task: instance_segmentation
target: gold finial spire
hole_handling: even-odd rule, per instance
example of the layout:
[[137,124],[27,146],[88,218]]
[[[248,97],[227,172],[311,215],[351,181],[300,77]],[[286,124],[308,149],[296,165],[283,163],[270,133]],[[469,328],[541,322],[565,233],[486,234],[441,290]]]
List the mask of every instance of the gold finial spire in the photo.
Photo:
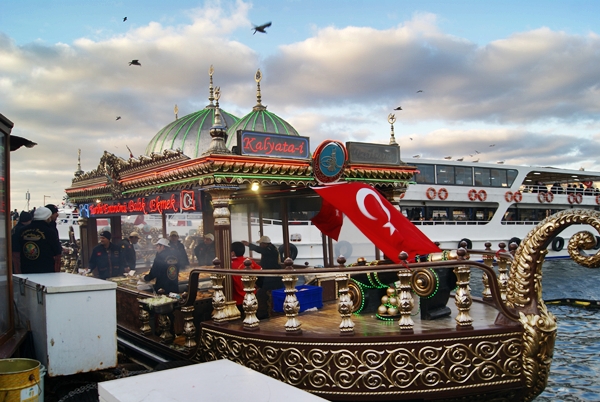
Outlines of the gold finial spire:
[[217,126],[221,126],[222,124],[220,111],[219,106],[219,100],[221,96],[220,87],[216,87],[215,92],[216,105],[215,114],[215,118],[214,125]]
[[225,145],[227,133],[226,135],[227,126],[222,122],[219,106],[219,100],[221,96],[220,87],[216,87],[214,93],[216,101],[216,105],[214,109],[214,122],[209,132],[212,138],[208,148],[202,155],[219,154],[231,154],[231,151]]
[[175,117],[177,121],[178,118],[178,108],[177,104],[175,104],[174,111]]
[[78,149],[78,166],[76,172],[75,171],[75,176],[78,177],[82,175],[84,173],[81,168],[81,149]]
[[258,69],[255,75],[255,80],[257,84],[257,103],[254,107],[253,110],[264,110],[267,108],[261,104],[261,95],[260,82],[262,79],[262,74],[260,70],[261,69]]
[[210,105],[208,106],[213,106],[214,97],[213,94],[213,77],[214,69],[212,65],[211,65],[209,69],[210,82],[209,89],[209,97]]
[[395,115],[391,113],[388,116],[388,122],[390,123],[391,127],[391,133],[389,145],[397,145],[395,138],[394,129],[394,124],[396,120]]

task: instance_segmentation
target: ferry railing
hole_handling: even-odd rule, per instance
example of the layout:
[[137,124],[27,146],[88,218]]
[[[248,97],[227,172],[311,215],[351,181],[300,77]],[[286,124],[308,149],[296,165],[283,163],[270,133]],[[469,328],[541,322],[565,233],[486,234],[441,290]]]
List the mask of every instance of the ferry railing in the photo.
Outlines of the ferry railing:
[[[209,273],[213,291],[213,322],[218,325],[240,317],[234,302],[227,301],[223,290],[225,277],[231,275],[241,276],[245,294],[243,304],[244,315],[243,330],[254,331],[259,328],[260,321],[256,316],[258,302],[254,293],[256,281],[261,277],[280,276],[285,286],[283,308],[286,318],[284,329],[287,334],[301,333],[301,323],[298,317],[300,304],[296,296],[298,275],[334,274],[338,289],[338,311],[340,315],[339,331],[341,335],[352,335],[354,331],[354,323],[352,319],[353,303],[349,294],[349,283],[351,275],[374,272],[379,273],[395,272],[399,279],[395,284],[400,316],[398,326],[401,334],[414,333],[414,323],[411,317],[411,312],[414,306],[412,292],[425,298],[433,278],[431,269],[452,269],[458,278],[454,299],[458,313],[455,319],[457,329],[471,329],[474,323],[469,311],[473,301],[469,289],[471,269],[478,269],[483,272],[484,290],[483,299],[512,321],[518,322],[519,315],[505,303],[508,284],[507,273],[513,258],[503,247],[497,252],[491,250],[488,243],[483,251],[460,249],[454,251],[456,259],[443,261],[408,263],[406,253],[400,254],[401,264],[354,266],[345,266],[346,260],[342,255],[337,260],[339,266],[327,268],[295,268],[291,259],[285,259],[285,269],[250,270],[251,261],[247,259],[243,270],[220,269],[221,262],[217,259],[213,260],[214,268],[198,268],[191,271],[189,278],[189,293],[181,305],[185,308],[184,319],[187,327],[185,332],[187,345],[196,344],[193,338],[196,333],[192,319],[193,303],[198,287],[198,275]],[[483,263],[469,260],[469,253],[483,255]],[[494,260],[498,261],[499,276],[493,268]]]

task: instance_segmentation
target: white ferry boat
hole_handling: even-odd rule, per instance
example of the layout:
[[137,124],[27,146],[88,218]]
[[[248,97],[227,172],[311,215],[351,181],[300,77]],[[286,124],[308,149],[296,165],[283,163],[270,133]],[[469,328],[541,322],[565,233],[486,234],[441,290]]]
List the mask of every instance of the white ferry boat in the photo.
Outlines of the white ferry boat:
[[[433,241],[439,242],[441,248],[456,248],[462,240],[466,241],[469,248],[485,250],[485,243],[489,241],[496,250],[500,242],[518,242],[539,222],[554,213],[570,208],[600,209],[600,191],[595,186],[594,182],[600,182],[600,172],[556,168],[477,163],[442,160],[426,160],[406,158],[403,162],[417,167],[419,172],[399,202],[402,213]],[[547,258],[568,258],[567,241],[575,233],[582,230],[581,226],[570,226],[552,241]]]

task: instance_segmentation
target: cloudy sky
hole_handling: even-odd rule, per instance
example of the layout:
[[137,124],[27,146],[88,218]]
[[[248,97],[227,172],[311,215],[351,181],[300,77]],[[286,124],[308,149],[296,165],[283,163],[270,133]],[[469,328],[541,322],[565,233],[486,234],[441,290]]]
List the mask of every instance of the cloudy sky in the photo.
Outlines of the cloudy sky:
[[[301,135],[310,137],[313,150],[324,139],[386,143],[389,139],[388,113],[396,113],[395,133],[403,157],[441,158],[449,155],[469,161],[477,149],[480,162],[548,166],[600,171],[600,30],[598,1],[444,1],[440,0],[400,1],[317,0],[225,1],[9,0],[2,3],[0,15],[0,112],[16,124],[12,133],[38,142],[35,148],[12,152],[12,208],[26,208],[25,192],[31,192],[31,207],[47,202],[60,203],[77,167],[77,149],[81,149],[82,170],[95,169],[104,150],[128,158],[128,145],[136,156],[142,154],[151,138],[174,119],[173,108],[177,103],[180,117],[203,108],[208,102],[208,67],[215,66],[214,83],[222,88],[221,107],[242,118],[256,102],[254,75],[259,67],[263,73],[262,100],[269,110],[291,123]],[[252,25],[273,21],[266,34],[252,34]],[[141,67],[127,65],[132,59],[140,59]]]

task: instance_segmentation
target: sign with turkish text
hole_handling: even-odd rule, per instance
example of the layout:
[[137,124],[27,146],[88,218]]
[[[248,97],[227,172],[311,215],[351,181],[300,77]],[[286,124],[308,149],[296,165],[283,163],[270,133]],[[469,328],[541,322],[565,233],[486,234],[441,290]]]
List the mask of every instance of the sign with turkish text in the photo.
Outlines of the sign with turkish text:
[[80,204],[79,209],[80,215],[85,218],[90,218],[112,216],[142,214],[148,215],[149,214],[176,213],[193,212],[201,210],[200,202],[197,199],[199,194],[193,190],[183,190],[176,193],[170,193],[124,200],[119,200],[100,202],[93,204]]
[[350,163],[363,163],[375,165],[397,165],[401,163],[400,156],[400,149],[398,145],[389,145],[368,143],[350,142],[346,142],[346,146],[348,153],[348,158]]
[[238,130],[238,147],[242,155],[262,156],[301,159],[308,159],[310,156],[309,138],[305,137],[249,131]]

